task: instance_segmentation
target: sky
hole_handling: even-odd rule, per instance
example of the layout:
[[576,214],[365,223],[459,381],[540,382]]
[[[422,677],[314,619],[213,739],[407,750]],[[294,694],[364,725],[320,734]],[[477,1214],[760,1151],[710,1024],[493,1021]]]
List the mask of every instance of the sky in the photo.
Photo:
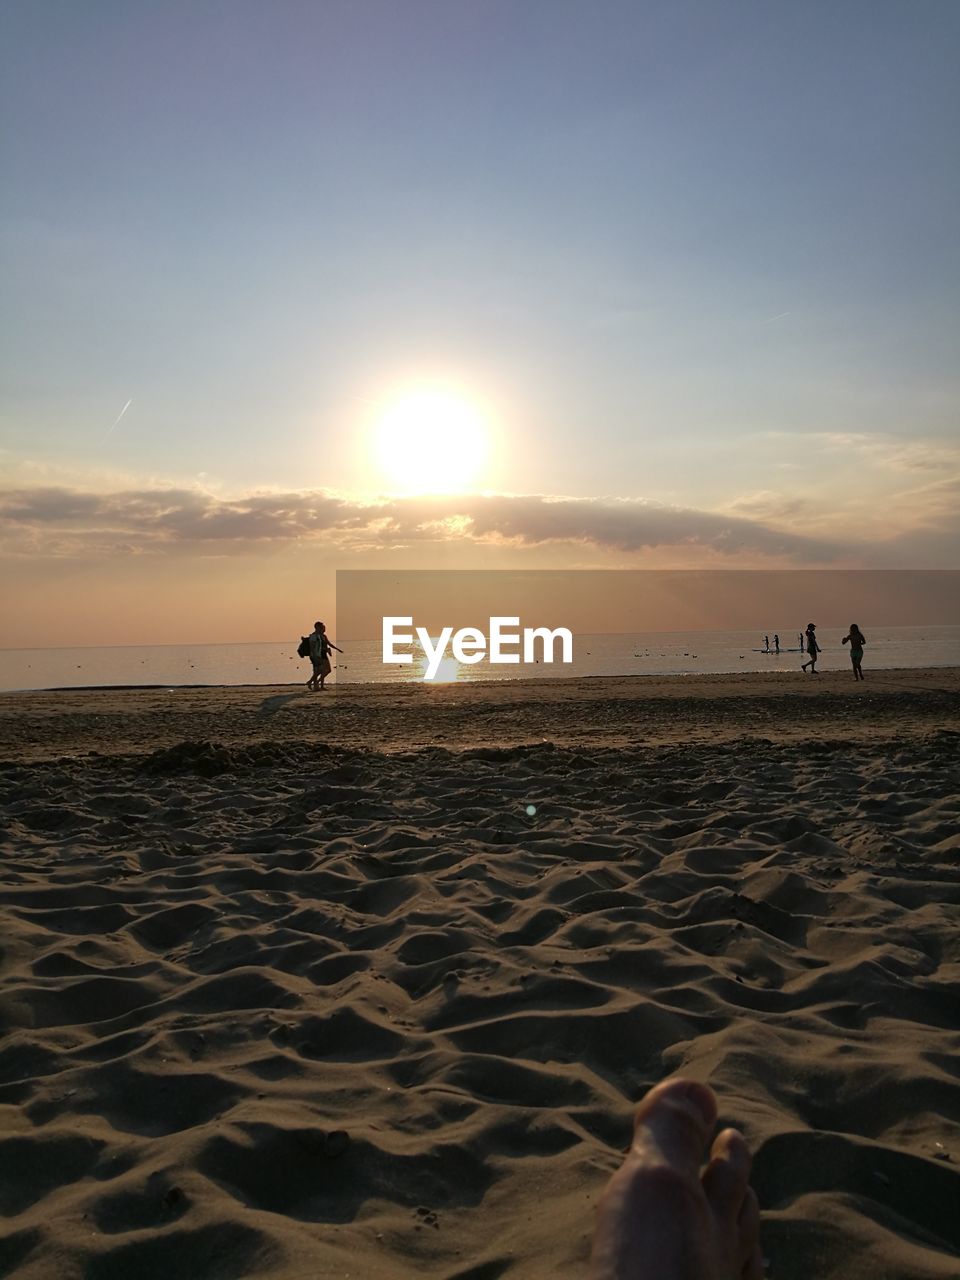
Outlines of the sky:
[[953,568],[960,566],[960,161],[960,6],[952,0],[723,0],[68,0],[7,0],[0,10],[0,286],[0,576],[5,600],[0,645],[81,644],[275,640],[332,611],[336,569]]

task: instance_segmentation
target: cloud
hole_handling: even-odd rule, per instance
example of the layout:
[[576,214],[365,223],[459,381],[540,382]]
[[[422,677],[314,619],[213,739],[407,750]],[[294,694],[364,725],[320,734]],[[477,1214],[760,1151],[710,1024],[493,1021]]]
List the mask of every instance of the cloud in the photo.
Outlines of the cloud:
[[838,550],[831,542],[780,529],[744,514],[723,514],[655,504],[638,499],[591,499],[529,495],[479,495],[396,498],[362,501],[320,491],[264,492],[229,499],[197,488],[131,489],[96,494],[64,487],[0,490],[0,544],[8,554],[93,557],[126,554],[207,554],[256,553],[322,538],[327,549],[372,549],[438,542],[458,542],[535,547],[551,544],[577,544],[631,553],[670,546],[732,556],[747,553],[804,561],[833,559]]
[[[934,561],[940,565],[960,562],[960,530],[957,497],[960,480],[960,443],[943,437],[905,438],[882,432],[757,432],[753,438],[756,456],[766,460],[772,482],[769,489],[737,495],[723,507],[731,513],[779,527],[795,528],[813,537],[827,537],[845,546],[860,563],[885,564],[900,563],[911,547],[935,548]],[[785,484],[789,499],[782,492]]]
[[750,494],[742,495],[729,504],[729,509],[733,514],[756,520],[794,520],[805,513],[811,506],[806,498],[798,497],[788,498],[780,491],[761,490]]
[[949,471],[960,475],[960,444],[949,439],[925,437],[911,440],[885,432],[805,431],[801,432],[763,431],[754,434],[757,440],[774,442],[779,448],[785,444],[792,445],[808,458],[824,451],[860,467],[866,461],[878,468],[892,472],[913,473]]
[[494,537],[534,546],[549,542],[588,543],[627,552],[682,545],[731,554],[747,551],[779,556],[832,555],[835,548],[748,519],[685,508],[663,506],[639,500],[609,499],[585,499],[495,496],[469,502],[464,514],[470,517],[472,537],[481,539]]

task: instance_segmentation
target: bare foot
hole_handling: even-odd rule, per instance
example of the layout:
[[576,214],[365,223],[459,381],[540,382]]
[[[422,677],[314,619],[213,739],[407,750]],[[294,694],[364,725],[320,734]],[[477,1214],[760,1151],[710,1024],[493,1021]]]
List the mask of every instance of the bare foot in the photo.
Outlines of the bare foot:
[[592,1253],[590,1280],[762,1280],[763,1269],[759,1243],[759,1210],[756,1196],[748,1181],[752,1157],[743,1136],[734,1129],[724,1129],[712,1143],[706,1168],[700,1172],[717,1116],[716,1098],[706,1085],[676,1077],[654,1087],[642,1101],[637,1111],[633,1142],[622,1166],[612,1177],[599,1204]]

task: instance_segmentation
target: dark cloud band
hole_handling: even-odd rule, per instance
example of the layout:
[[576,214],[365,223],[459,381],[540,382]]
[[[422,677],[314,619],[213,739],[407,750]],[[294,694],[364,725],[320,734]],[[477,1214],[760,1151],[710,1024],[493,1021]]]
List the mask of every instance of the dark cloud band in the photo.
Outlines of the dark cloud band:
[[326,544],[352,546],[360,539],[368,546],[460,541],[538,546],[555,543],[582,544],[628,552],[660,547],[687,545],[733,555],[746,552],[800,559],[831,559],[838,553],[834,544],[774,528],[758,520],[653,504],[640,499],[590,499],[521,495],[482,495],[394,498],[364,502],[318,491],[257,493],[231,500],[193,489],[144,489],[95,494],[61,487],[0,491],[0,535],[8,550],[27,549],[37,555],[47,542],[51,554],[68,554],[122,545],[124,552],[177,553],[192,548],[253,551],[324,537]]

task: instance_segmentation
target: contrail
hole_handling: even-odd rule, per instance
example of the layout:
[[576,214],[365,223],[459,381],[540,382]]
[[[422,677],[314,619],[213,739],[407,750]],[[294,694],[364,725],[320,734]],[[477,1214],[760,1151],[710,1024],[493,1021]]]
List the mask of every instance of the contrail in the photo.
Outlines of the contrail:
[[119,424],[132,403],[132,397],[125,404],[114,422],[106,432],[103,437],[104,442]]
[[762,321],[763,324],[768,324],[790,315],[791,311],[786,311]]

